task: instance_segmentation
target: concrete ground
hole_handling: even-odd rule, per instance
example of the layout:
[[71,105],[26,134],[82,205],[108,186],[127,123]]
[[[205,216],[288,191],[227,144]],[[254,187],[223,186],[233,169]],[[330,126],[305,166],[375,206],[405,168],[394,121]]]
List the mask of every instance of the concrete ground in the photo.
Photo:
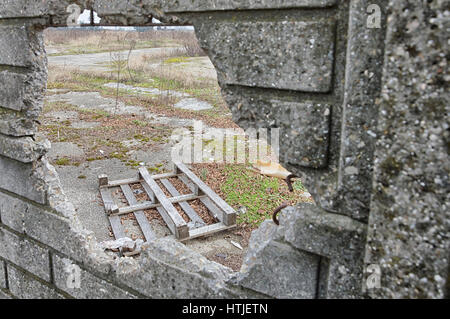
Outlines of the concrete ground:
[[[83,71],[111,71],[111,68],[107,64],[112,61],[112,56],[120,57],[120,59],[124,60],[128,57],[129,51],[122,51],[110,53],[109,52],[97,53],[74,55],[48,56],[48,60],[50,65],[62,67],[69,67],[73,68],[75,67]],[[163,52],[169,53],[178,48],[149,48],[147,49],[139,49],[131,51],[131,58],[135,58],[137,56],[145,54],[157,54]],[[55,53],[54,48],[51,52]]]

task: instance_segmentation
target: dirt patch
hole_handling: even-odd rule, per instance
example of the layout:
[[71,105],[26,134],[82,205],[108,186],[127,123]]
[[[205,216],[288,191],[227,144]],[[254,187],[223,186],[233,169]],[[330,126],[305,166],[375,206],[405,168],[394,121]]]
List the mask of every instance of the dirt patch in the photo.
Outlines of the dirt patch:
[[[147,153],[163,144],[168,144],[173,128],[162,125],[151,124],[145,118],[129,115],[114,116],[109,114],[91,110],[85,110],[79,113],[79,119],[87,123],[94,123],[96,124],[88,128],[84,127],[81,128],[73,127],[71,120],[60,121],[47,114],[43,116],[40,130],[56,147],[53,152],[52,158],[56,159],[63,158],[68,158],[66,165],[79,165],[82,163],[97,160],[116,158],[123,161],[132,167],[137,167],[141,163],[131,159],[131,152],[143,151]],[[70,155],[74,152],[58,152],[58,145],[65,146],[70,142],[72,149],[76,148],[78,150],[75,156]],[[127,143],[122,143],[122,141],[127,141]]]

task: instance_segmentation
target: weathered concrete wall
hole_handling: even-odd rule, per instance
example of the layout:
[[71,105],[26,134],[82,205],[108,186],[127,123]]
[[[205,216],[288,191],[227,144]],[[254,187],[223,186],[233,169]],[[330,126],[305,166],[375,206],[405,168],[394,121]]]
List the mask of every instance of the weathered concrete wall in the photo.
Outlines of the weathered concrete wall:
[[447,58],[449,50],[448,36],[450,3],[446,1],[410,2],[412,1],[391,1],[389,26],[386,44],[386,63],[384,69],[382,100],[380,110],[375,168],[375,180],[371,205],[367,258],[366,263],[381,266],[381,289],[368,290],[371,297],[401,298],[443,298],[446,293],[445,283],[449,281],[450,236],[449,153],[449,122],[450,100],[448,92],[449,71]]
[[[443,89],[445,63],[444,46],[444,1],[433,1],[412,11],[404,9],[406,1],[392,1],[389,20],[383,0],[280,0],[241,1],[85,0],[0,0],[0,193],[0,296],[26,298],[63,298],[224,297],[359,298],[365,286],[364,263],[382,265],[382,288],[368,291],[371,297],[442,296],[448,269],[448,181],[448,140],[448,125],[443,114],[449,110]],[[283,210],[279,227],[268,221],[252,235],[251,246],[240,274],[233,274],[226,268],[208,260],[171,239],[158,240],[137,260],[127,258],[115,259],[99,250],[91,234],[81,227],[71,204],[66,201],[56,173],[44,157],[50,145],[36,137],[36,127],[46,83],[46,61],[41,32],[45,27],[64,24],[68,15],[65,8],[72,3],[95,10],[105,23],[124,25],[146,25],[153,16],[165,21],[191,22],[218,72],[219,81],[236,122],[243,127],[276,127],[282,130],[281,161],[302,178],[318,205],[302,205]],[[381,8],[380,28],[368,28],[368,7],[375,3]],[[390,250],[399,242],[409,255],[394,258]],[[80,269],[81,288],[70,288],[74,270]],[[367,224],[371,223],[367,246]],[[386,24],[389,31],[386,43]],[[412,283],[413,293],[407,288]]]

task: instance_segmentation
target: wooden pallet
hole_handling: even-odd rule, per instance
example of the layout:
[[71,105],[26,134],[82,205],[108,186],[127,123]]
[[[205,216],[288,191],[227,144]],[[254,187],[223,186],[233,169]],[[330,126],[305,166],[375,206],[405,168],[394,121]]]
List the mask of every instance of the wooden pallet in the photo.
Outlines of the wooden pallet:
[[[209,235],[236,227],[236,212],[221,198],[182,163],[174,163],[175,170],[171,173],[155,175],[151,176],[146,168],[140,168],[138,178],[115,181],[110,181],[106,175],[99,176],[99,183],[100,193],[116,240],[126,236],[120,220],[121,215],[133,213],[147,241],[153,241],[156,237],[148,220],[145,215],[144,210],[151,209],[156,209],[172,233],[178,240],[183,241]],[[199,200],[208,208],[209,214],[220,222],[208,226],[192,207],[189,202],[194,200]],[[119,208],[115,203],[112,196],[111,188],[120,187],[128,202],[129,206]],[[141,184],[150,200],[144,203],[138,203],[130,186],[133,184]],[[173,177],[177,178],[191,190],[193,194],[181,195],[168,179]],[[179,204],[182,210],[189,216],[190,222],[186,223],[173,204]],[[156,181],[159,180],[172,197],[167,197]]]

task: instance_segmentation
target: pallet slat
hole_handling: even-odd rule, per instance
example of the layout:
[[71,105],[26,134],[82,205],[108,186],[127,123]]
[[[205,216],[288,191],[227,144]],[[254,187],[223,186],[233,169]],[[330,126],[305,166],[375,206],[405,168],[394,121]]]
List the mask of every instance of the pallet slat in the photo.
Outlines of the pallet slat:
[[[203,197],[199,199],[208,209],[213,215],[215,218],[221,221],[223,220],[223,217],[224,213],[207,197]],[[189,181],[189,179],[185,176],[179,176],[178,178],[189,188],[194,192],[198,190],[193,183]]]
[[[174,236],[180,241],[184,241],[209,235],[236,227],[236,212],[221,198],[182,163],[175,163],[175,171],[171,173],[160,174],[151,176],[146,168],[139,168],[139,177],[110,182],[106,175],[99,176],[99,188],[114,235],[118,239],[126,236],[121,222],[120,215],[133,213],[147,241],[157,239],[143,210],[155,208],[157,210]],[[208,209],[211,214],[221,222],[211,225],[207,225],[188,202],[193,200],[200,200]],[[120,208],[114,203],[111,192],[111,187],[120,187],[124,194],[130,206]],[[130,185],[140,183],[149,197],[151,201],[139,204],[130,186]],[[168,179],[172,177],[178,177],[194,194],[182,195]],[[187,224],[172,204],[178,203],[190,218],[192,222]],[[155,180],[160,179],[162,184],[173,197],[168,198]]]
[[188,238],[182,240],[180,241],[185,241],[193,239],[200,237],[211,235],[216,233],[219,232],[232,229],[236,227],[236,225],[228,226],[227,226],[222,223],[216,223],[216,224],[205,226],[190,230]]
[[[149,202],[133,205],[127,207],[123,207],[119,208],[117,213],[113,213],[110,215],[122,215],[132,213],[141,210],[154,209],[162,206],[162,204],[160,203],[156,203],[152,201],[149,201]],[[188,195],[181,195],[183,196],[168,198],[168,199],[170,203],[174,204],[182,202],[190,201],[203,198],[202,196]],[[143,182],[142,185],[146,184],[147,183]],[[150,191],[151,194],[151,190],[150,187],[148,187]]]
[[167,215],[165,219],[171,219],[175,227],[174,231],[175,236],[179,239],[185,238],[189,236],[189,230],[187,224],[184,220],[180,215],[170,200],[166,197],[164,193],[153,178],[150,175],[146,168],[140,168],[139,171],[140,176],[141,176],[151,189],[159,203],[161,204],[164,209],[164,213]]
[[184,173],[189,180],[194,184],[198,186],[201,191],[211,199],[213,203],[223,211],[223,215],[217,217],[221,218],[222,217],[221,222],[228,226],[234,225],[236,222],[236,213],[232,207],[230,206],[208,186],[187,168],[184,164],[180,162],[176,162],[175,165],[180,172]]
[[[119,216],[108,216],[113,233],[116,240],[122,238],[126,237],[124,231],[121,221]],[[99,190],[105,207],[107,207],[115,204],[112,197],[110,189],[102,188]]]
[[[182,208],[184,212],[188,215],[192,222],[199,226],[196,227],[200,227],[205,225],[205,223],[188,203],[189,202],[183,201],[185,202],[179,202],[180,207]],[[161,179],[160,181],[172,196],[177,197],[181,196],[181,195],[168,179]]]
[[[152,229],[150,224],[147,219],[144,212],[141,210],[142,211],[138,211],[134,212],[134,214],[138,223],[147,242],[152,241],[156,239],[156,236]],[[123,192],[127,200],[130,205],[134,205],[138,204],[138,201],[137,201],[131,188],[129,185],[121,185],[122,192]]]
[[[114,181],[110,181],[106,184],[104,185],[99,185],[103,188],[104,187],[110,188],[113,187],[117,187],[123,185],[135,184],[140,183],[144,180],[143,179],[137,178],[129,178],[131,179],[126,179]],[[154,180],[160,179],[164,179],[168,178],[175,177],[178,175],[174,173],[163,173],[165,174],[151,175]]]

